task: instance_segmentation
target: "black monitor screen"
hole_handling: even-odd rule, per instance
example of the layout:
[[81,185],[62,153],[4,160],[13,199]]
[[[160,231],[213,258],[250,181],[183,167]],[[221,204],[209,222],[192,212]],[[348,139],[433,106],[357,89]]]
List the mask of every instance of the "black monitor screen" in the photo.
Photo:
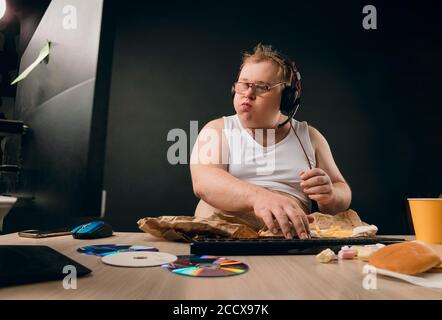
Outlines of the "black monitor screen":
[[[26,218],[50,219],[59,221],[63,225],[64,217],[75,216],[102,216],[104,212],[103,193],[102,185],[107,107],[107,73],[100,70],[109,68],[106,64],[111,58],[105,55],[112,50],[105,50],[106,42],[100,35],[105,27],[103,0],[62,0],[51,2],[21,58],[20,73],[35,61],[46,42],[50,42],[50,52],[48,57],[42,62],[24,79],[18,83],[14,119],[22,121],[30,128],[22,137],[9,139],[4,162],[18,163],[21,169],[12,192],[22,200],[18,206],[26,210]],[[48,221],[44,225],[49,226]]]

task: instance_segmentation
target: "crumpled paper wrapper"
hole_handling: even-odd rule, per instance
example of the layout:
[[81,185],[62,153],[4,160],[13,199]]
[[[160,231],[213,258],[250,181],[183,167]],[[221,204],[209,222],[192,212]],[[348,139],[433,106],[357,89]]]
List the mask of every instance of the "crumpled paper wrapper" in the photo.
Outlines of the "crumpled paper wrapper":
[[[141,219],[137,222],[140,229],[145,232],[166,240],[175,241],[190,242],[195,239],[201,237],[243,239],[270,237],[284,237],[282,233],[274,234],[266,228],[264,223],[254,215],[250,215],[250,219],[239,217],[234,214],[216,212],[208,218],[203,218],[192,216],[171,216],[149,217]],[[317,212],[310,214],[315,220],[310,225],[310,229],[313,237],[351,237],[354,228],[362,226],[367,226],[369,225],[361,220],[356,212],[351,209],[334,215],[328,215]],[[374,236],[376,232],[365,233],[357,236]]]
[[193,216],[164,216],[153,218],[143,218],[138,221],[139,228],[143,231],[164,239],[172,241],[180,241],[189,242],[196,237],[202,237],[206,236],[211,237],[234,238],[259,238],[257,230],[240,220],[235,222],[234,216],[228,217],[227,215],[219,213],[215,213],[209,218],[201,218]]
[[332,228],[337,226],[344,230],[351,230],[356,227],[363,226],[368,226],[368,224],[362,221],[358,215],[354,210],[349,209],[349,210],[341,212],[335,215],[324,214],[317,212],[311,214],[310,216],[314,217],[315,221],[311,224],[318,226],[320,230]]

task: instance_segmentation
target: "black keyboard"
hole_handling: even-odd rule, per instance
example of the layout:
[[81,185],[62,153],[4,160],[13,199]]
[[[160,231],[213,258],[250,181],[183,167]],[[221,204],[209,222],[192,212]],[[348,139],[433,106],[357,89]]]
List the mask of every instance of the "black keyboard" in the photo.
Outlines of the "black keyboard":
[[289,240],[282,238],[235,239],[220,239],[206,238],[194,240],[190,245],[191,250],[191,254],[204,255],[231,256],[262,255],[308,255],[317,254],[323,250],[329,248],[336,253],[340,250],[342,246],[375,244],[380,243],[386,245],[405,241],[405,239],[381,237],[369,237],[367,238],[315,238],[306,240],[294,239]]

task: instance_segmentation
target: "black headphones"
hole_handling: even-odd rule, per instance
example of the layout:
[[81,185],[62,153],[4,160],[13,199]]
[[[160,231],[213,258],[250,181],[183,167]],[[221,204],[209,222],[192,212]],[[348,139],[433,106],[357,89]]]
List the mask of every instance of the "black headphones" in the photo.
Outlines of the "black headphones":
[[[291,73],[290,84],[285,86],[282,92],[281,98],[280,111],[282,114],[288,116],[288,119],[282,123],[277,126],[280,127],[284,125],[293,118],[298,109],[300,105],[301,89],[301,76],[297,68],[293,62],[286,56],[278,52],[278,57],[282,60],[285,66],[289,69]],[[235,92],[233,85],[231,91],[233,99]]]
[[284,63],[289,69],[291,73],[291,83],[283,89],[281,100],[280,110],[283,115],[289,116],[289,118],[292,118],[299,107],[300,103],[301,91],[301,76],[297,68],[294,63],[286,57],[280,54],[280,56],[284,62]]

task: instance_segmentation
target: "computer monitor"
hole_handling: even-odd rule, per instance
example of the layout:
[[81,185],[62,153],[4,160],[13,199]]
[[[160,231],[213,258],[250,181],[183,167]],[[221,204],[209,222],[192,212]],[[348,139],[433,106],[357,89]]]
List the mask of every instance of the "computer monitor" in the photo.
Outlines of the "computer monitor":
[[80,217],[103,217],[105,210],[105,192],[103,188],[103,174],[112,45],[112,26],[106,13],[111,9],[103,0],[52,0],[22,56],[20,64],[20,73],[35,61],[46,41],[50,41],[50,52],[48,58],[43,61],[23,80],[18,83],[14,116],[14,120],[21,120],[28,128],[24,135],[8,139],[2,164],[19,166],[17,178],[10,193],[18,197],[18,202],[6,219],[5,228],[10,230],[28,227],[49,228],[68,225]]

